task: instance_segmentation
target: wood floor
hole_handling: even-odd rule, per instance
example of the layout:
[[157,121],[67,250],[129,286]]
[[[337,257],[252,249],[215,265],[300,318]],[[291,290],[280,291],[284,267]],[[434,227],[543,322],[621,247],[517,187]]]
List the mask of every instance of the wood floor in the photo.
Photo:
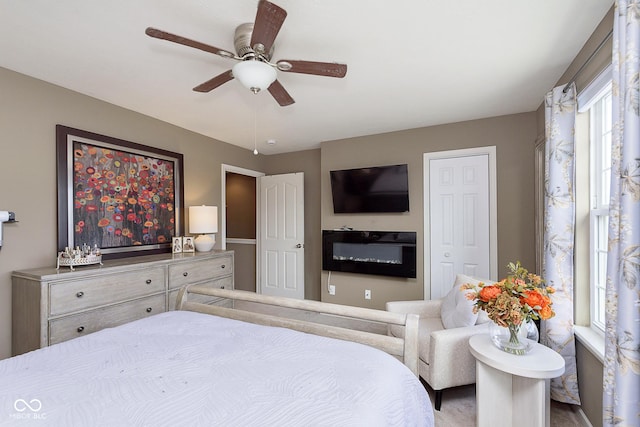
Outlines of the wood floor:
[[[442,406],[440,411],[435,411],[435,427],[463,426],[465,427],[472,426],[476,426],[476,418],[475,384],[453,388],[445,391],[443,395]],[[551,427],[591,427],[589,423],[583,419],[581,414],[576,406],[551,401],[550,423]],[[428,392],[432,402],[435,402],[435,393],[428,387]]]

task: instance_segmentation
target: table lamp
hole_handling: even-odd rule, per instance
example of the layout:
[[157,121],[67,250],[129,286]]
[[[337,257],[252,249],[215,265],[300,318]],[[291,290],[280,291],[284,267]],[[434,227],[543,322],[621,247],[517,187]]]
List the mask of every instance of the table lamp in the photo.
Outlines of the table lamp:
[[192,234],[200,234],[194,240],[196,252],[207,252],[213,249],[215,242],[215,234],[218,230],[218,208],[215,206],[189,206],[189,232]]

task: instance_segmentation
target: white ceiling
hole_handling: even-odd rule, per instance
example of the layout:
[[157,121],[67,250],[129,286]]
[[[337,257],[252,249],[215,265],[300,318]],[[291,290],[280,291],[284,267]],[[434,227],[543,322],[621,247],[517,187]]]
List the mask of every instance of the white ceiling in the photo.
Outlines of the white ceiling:
[[[210,137],[252,150],[254,145],[254,114],[257,119],[256,142],[261,153],[270,154],[315,148],[324,141],[537,110],[545,93],[556,83],[611,6],[613,0],[397,0],[274,0],[289,13],[275,42],[274,59],[298,59],[348,64],[346,78],[342,79],[278,72],[278,79],[297,103],[281,108],[266,91],[255,96],[234,80],[206,94],[191,91],[193,87],[232,67],[235,62],[203,51],[145,36],[145,28],[151,26],[233,52],[233,36],[236,25],[255,20],[257,0],[0,0],[0,66],[133,110]],[[266,144],[268,138],[278,141],[273,147]]]

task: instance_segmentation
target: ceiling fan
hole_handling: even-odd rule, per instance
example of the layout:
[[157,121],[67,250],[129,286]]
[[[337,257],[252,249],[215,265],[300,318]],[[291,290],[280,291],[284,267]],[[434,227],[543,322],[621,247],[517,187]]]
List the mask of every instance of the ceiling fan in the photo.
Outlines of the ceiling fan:
[[151,27],[146,29],[146,34],[152,37],[169,41],[198,49],[218,55],[224,58],[239,61],[234,67],[193,88],[196,92],[209,92],[236,77],[243,85],[255,93],[266,88],[278,103],[282,106],[292,105],[295,101],[277,80],[277,71],[299,73],[340,78],[346,76],[347,64],[306,61],[300,60],[279,60],[274,63],[270,62],[274,51],[274,41],[287,15],[286,11],[280,7],[266,0],[259,0],[255,22],[242,24],[237,27],[235,31],[234,43],[236,54],[225,50]]

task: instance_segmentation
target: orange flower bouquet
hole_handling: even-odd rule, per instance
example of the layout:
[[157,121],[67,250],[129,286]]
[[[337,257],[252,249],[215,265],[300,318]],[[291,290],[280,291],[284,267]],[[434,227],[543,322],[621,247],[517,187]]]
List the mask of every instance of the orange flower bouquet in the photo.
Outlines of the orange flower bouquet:
[[530,273],[517,260],[515,264],[511,262],[507,266],[510,273],[505,279],[493,284],[480,283],[479,285],[465,284],[461,286],[461,290],[473,290],[465,295],[470,300],[476,300],[473,308],[474,314],[481,310],[486,312],[489,318],[499,326],[509,330],[509,336],[508,341],[502,341],[498,342],[494,339],[496,345],[506,351],[516,354],[524,354],[527,350],[527,345],[521,342],[518,336],[521,326],[532,320],[548,319],[554,316],[550,295],[554,293],[554,289],[546,286],[540,276]]

